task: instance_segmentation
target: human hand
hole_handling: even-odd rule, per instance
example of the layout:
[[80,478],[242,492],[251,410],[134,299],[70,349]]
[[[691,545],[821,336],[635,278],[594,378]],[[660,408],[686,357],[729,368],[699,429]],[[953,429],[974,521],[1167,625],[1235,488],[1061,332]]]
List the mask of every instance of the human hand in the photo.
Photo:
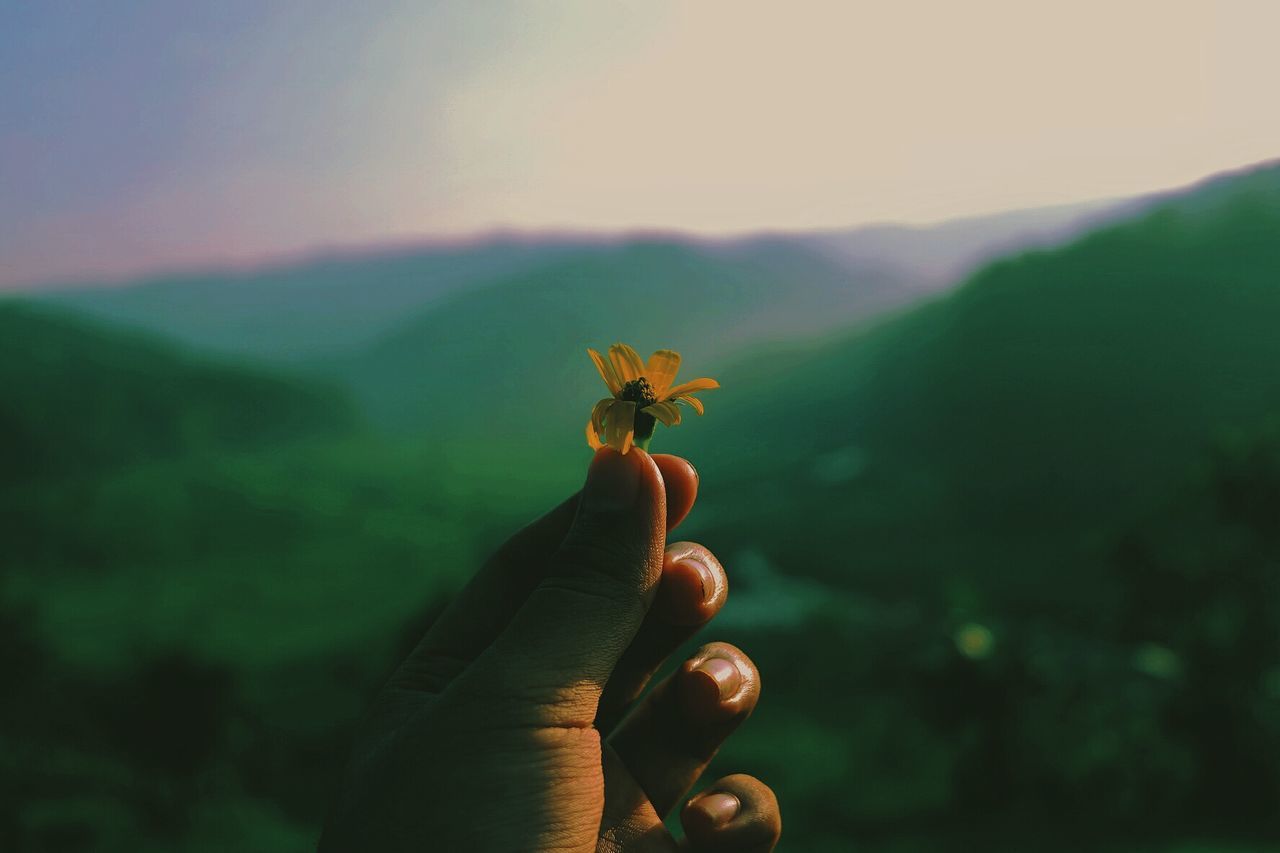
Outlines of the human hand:
[[637,698],[669,655],[719,611],[728,593],[724,571],[713,555],[695,543],[666,544],[666,532],[684,519],[697,497],[697,474],[685,460],[634,449],[624,456],[606,448],[596,452],[583,490],[506,542],[443,613],[379,695],[357,741],[351,765],[320,845],[321,851],[448,851],[558,853],[769,853],[777,843],[781,818],[771,789],[749,776],[726,776],[688,803],[680,813],[686,840],[675,842],[661,821],[683,799],[725,738],[751,713],[759,693],[760,679],[752,662],[737,648],[720,642],[705,646],[642,699]]

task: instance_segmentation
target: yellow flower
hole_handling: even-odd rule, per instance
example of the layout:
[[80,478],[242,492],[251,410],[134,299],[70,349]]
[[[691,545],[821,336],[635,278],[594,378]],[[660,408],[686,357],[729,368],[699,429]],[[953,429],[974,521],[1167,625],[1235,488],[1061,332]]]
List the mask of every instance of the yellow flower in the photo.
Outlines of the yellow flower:
[[679,425],[682,415],[676,403],[685,403],[702,416],[704,406],[694,394],[699,391],[718,388],[720,383],[708,378],[701,378],[678,385],[672,385],[680,364],[680,354],[670,350],[660,350],[652,354],[646,366],[634,348],[624,344],[614,344],[609,350],[608,361],[592,348],[587,350],[612,396],[596,402],[586,429],[587,442],[594,450],[607,445],[624,454],[635,444],[646,450],[658,420],[667,426]]

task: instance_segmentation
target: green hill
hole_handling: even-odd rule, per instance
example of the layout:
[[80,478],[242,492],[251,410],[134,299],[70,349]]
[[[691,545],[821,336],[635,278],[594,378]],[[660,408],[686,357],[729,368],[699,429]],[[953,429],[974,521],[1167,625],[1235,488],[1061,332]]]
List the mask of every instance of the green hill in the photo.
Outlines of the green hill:
[[431,246],[340,254],[243,272],[219,271],[160,276],[140,282],[39,288],[32,296],[125,326],[161,333],[202,349],[263,359],[293,361],[364,345],[453,292],[551,260],[582,247],[582,240],[565,239],[529,240],[501,237],[472,244]]
[[[47,283],[30,294],[117,324],[155,331],[203,349],[264,359],[294,361],[330,356],[359,349],[417,319],[450,296],[507,279],[528,280],[540,267],[590,258],[632,243],[668,243],[715,256],[769,244],[819,252],[860,278],[869,270],[891,271],[907,288],[904,299],[949,285],[980,260],[1023,246],[1057,243],[1082,230],[1097,216],[1116,215],[1128,205],[1097,201],[1089,204],[1017,211],[916,227],[883,226],[727,240],[700,240],[676,235],[639,241],[626,235],[552,234],[497,234],[469,241],[338,252],[243,271],[221,270],[163,275],[141,281],[87,284]],[[834,325],[857,318],[824,315],[814,318]]]
[[715,635],[748,648],[767,675],[771,699],[753,716],[749,766],[800,803],[788,812],[788,830],[815,849],[844,849],[848,838],[885,839],[885,849],[942,849],[941,837],[965,849],[1171,849],[1193,837],[1275,839],[1274,799],[1280,788],[1280,637],[1277,633],[1277,427],[1280,415],[1280,165],[1211,181],[1059,249],[1024,254],[989,265],[948,295],[855,333],[771,349],[728,368],[702,422],[660,434],[654,448],[689,454],[703,474],[697,511],[681,534],[708,544],[725,560],[734,589]]
[[[323,372],[340,375],[378,421],[402,428],[426,429],[436,436],[477,429],[488,435],[553,440],[580,432],[581,412],[546,405],[551,399],[591,401],[601,390],[584,352],[622,339],[651,349],[678,344],[693,370],[759,341],[797,335],[871,314],[915,297],[914,288],[890,270],[865,266],[858,274],[815,253],[783,241],[761,241],[716,248],[666,241],[640,242],[603,247],[458,295],[366,349],[324,365]],[[529,416],[519,424],[510,423],[516,414]]]
[[0,303],[0,461],[6,480],[68,474],[202,452],[258,449],[301,438],[338,435],[350,431],[359,419],[339,390],[253,369],[201,360],[162,340],[100,327],[65,313],[10,300]]
[[[859,572],[876,567],[892,577],[973,569],[990,573],[995,557],[1010,574],[1030,552],[1071,567],[1076,548],[1163,496],[1222,430],[1260,423],[1280,410],[1280,165],[1208,183],[1131,221],[1104,229],[1061,249],[1024,254],[987,266],[952,294],[863,332],[802,347],[782,348],[726,372],[717,405],[707,416],[715,435],[692,431],[673,440],[743,485],[776,475],[789,485],[770,484],[769,508],[790,500],[820,506],[816,551],[844,540],[860,544]],[[966,555],[966,543],[976,542],[980,556]],[[992,555],[993,540],[1005,554]]]

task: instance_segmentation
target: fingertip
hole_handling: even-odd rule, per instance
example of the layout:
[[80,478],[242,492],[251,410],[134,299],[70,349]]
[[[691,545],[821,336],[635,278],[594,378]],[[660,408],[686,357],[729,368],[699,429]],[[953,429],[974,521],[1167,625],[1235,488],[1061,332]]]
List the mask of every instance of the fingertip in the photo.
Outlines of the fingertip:
[[737,694],[743,683],[743,675],[732,661],[717,657],[712,657],[701,662],[688,671],[684,679],[684,688],[695,704],[703,708],[712,708],[730,700]]
[[583,488],[581,507],[592,512],[615,512],[631,508],[637,501],[641,493],[645,462],[638,454],[620,453],[607,446],[596,451],[588,468],[586,482]]
[[688,515],[696,501],[699,484],[699,476],[693,465],[687,460],[678,456],[667,454],[653,454],[651,457],[659,471],[666,490],[667,508],[667,524],[669,531],[679,525]]
[[717,642],[704,646],[683,664],[678,674],[678,687],[685,714],[692,720],[703,723],[723,723],[728,721],[746,719],[757,703],[760,692],[760,676],[754,664],[746,654],[731,644]]
[[755,851],[772,851],[780,838],[782,827],[780,811],[776,797],[768,786],[751,776],[736,774],[719,780],[687,803],[681,813],[681,822],[687,836],[700,849]]
[[664,555],[663,573],[654,607],[659,615],[670,624],[691,627],[705,624],[713,618],[724,605],[728,592],[728,583],[725,571],[715,556],[702,546],[688,542],[678,542],[668,546]]
[[723,792],[714,792],[697,797],[687,805],[684,817],[685,829],[699,835],[712,834],[721,827],[727,825],[741,812],[742,804],[734,794]]

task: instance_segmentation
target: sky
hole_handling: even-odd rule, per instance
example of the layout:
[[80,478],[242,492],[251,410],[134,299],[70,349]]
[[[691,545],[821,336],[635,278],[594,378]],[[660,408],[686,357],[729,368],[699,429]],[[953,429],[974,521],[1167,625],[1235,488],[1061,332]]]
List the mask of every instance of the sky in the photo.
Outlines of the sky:
[[321,249],[473,234],[495,228],[592,230],[673,229],[717,233],[916,222],[1137,194],[1167,188],[1280,155],[1280,111],[1274,108],[1280,4],[1266,0],[1166,0],[787,2],[532,0],[416,0],[221,0],[217,3],[168,0],[0,0],[0,287],[116,279],[164,270],[257,262]]

